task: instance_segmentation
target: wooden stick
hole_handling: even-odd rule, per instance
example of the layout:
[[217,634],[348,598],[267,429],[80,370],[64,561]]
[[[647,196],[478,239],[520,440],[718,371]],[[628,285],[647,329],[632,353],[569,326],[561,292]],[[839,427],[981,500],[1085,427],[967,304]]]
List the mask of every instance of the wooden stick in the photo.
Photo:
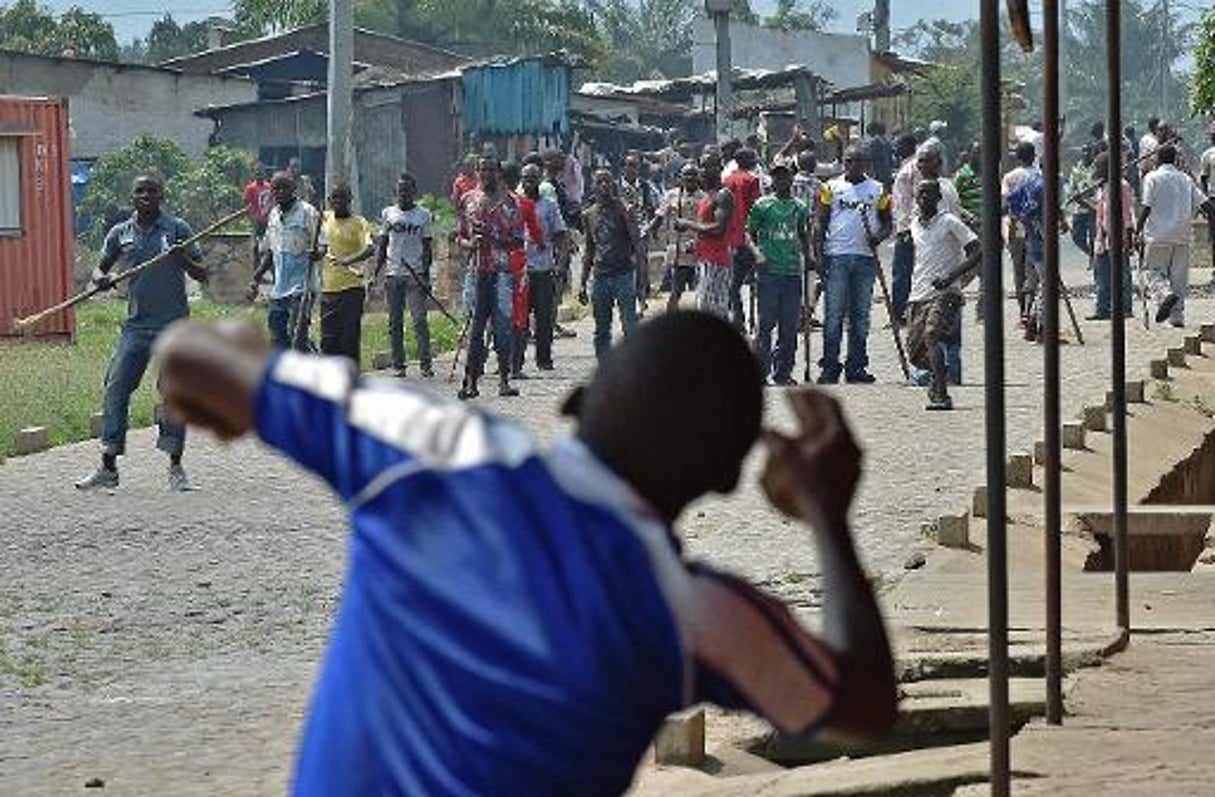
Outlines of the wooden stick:
[[98,294],[132,278],[142,272],[169,260],[178,248],[187,248],[246,214],[247,210],[243,208],[224,217],[210,226],[148,260],[138,265],[114,275],[110,279],[110,285],[104,288],[95,285],[63,302],[43,310],[31,316],[15,320],[14,329],[22,331],[26,331],[51,316],[76,306]]

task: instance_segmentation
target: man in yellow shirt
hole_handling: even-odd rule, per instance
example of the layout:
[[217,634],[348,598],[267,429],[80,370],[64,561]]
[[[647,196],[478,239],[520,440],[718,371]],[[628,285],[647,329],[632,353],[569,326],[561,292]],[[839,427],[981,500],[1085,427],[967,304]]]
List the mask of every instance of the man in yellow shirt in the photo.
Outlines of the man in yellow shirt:
[[365,295],[365,275],[356,265],[370,257],[374,250],[373,228],[365,218],[351,212],[351,191],[346,185],[336,185],[329,195],[330,210],[325,213],[318,242],[322,258],[321,349],[324,354],[345,356],[358,364],[360,360],[361,324]]

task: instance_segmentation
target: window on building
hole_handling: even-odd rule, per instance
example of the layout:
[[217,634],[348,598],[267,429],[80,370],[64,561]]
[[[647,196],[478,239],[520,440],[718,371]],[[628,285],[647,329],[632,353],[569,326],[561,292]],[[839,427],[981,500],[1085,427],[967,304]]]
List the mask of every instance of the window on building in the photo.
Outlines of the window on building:
[[20,233],[22,229],[20,198],[20,137],[0,136],[0,235]]

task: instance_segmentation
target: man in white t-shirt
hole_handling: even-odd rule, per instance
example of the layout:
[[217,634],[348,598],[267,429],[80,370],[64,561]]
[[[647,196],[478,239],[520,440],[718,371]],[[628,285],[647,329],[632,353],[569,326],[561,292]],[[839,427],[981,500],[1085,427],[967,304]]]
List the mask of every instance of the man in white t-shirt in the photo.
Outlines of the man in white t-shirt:
[[416,203],[417,186],[415,178],[410,173],[402,173],[397,182],[397,203],[384,208],[381,214],[381,235],[377,254],[376,275],[383,271],[386,276],[385,286],[389,317],[389,329],[392,367],[396,376],[406,377],[407,363],[403,330],[404,313],[407,308],[412,319],[422,376],[428,379],[434,375],[432,361],[428,315],[430,274],[433,257],[433,221],[431,212]]
[[927,410],[951,410],[953,403],[946,390],[948,369],[945,345],[960,342],[962,296],[960,279],[977,265],[981,256],[981,247],[974,232],[952,212],[941,208],[942,196],[939,179],[920,181],[916,192],[917,214],[911,223],[910,232],[914,246],[915,258],[908,308],[908,357],[915,367],[932,371]]
[[1152,116],[1147,122],[1148,132],[1143,135],[1139,142],[1138,155],[1140,159],[1138,168],[1141,178],[1152,170],[1155,162],[1154,158],[1156,151],[1160,145],[1159,135],[1160,119]]
[[836,384],[842,369],[839,360],[845,317],[848,321],[848,350],[843,372],[846,383],[870,384],[876,380],[868,371],[867,337],[869,329],[876,264],[875,249],[891,232],[892,222],[890,197],[882,184],[866,175],[864,155],[860,147],[850,146],[844,154],[845,174],[829,181],[820,193],[818,235],[819,263],[824,263],[825,318],[823,332],[823,353],[818,384]]
[[1212,204],[1188,175],[1176,168],[1177,147],[1170,143],[1159,146],[1156,152],[1158,167],[1146,175],[1143,182],[1143,206],[1140,211],[1136,231],[1143,251],[1149,294],[1157,305],[1156,320],[1160,324],[1167,320],[1175,327],[1184,326],[1184,309],[1190,263],[1191,222],[1194,216],[1200,211],[1207,215],[1208,223],[1213,223]]
[[1212,175],[1215,174],[1215,124],[1209,129],[1209,138],[1211,145],[1202,154],[1200,158],[1200,183],[1204,194],[1211,196],[1215,187],[1211,181]]

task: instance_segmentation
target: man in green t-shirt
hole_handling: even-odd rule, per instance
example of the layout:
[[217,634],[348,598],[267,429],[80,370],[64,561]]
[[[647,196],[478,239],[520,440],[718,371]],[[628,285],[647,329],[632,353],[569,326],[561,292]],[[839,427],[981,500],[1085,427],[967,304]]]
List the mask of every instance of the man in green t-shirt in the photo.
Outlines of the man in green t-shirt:
[[[786,386],[797,384],[792,377],[797,341],[798,321],[802,303],[803,269],[812,269],[810,239],[810,214],[806,204],[792,196],[793,174],[787,165],[775,165],[770,172],[774,193],[761,198],[753,207],[747,219],[748,244],[754,250],[758,266],[758,332],[755,349],[763,372],[771,385]],[[778,332],[774,357],[771,338],[774,329]]]

